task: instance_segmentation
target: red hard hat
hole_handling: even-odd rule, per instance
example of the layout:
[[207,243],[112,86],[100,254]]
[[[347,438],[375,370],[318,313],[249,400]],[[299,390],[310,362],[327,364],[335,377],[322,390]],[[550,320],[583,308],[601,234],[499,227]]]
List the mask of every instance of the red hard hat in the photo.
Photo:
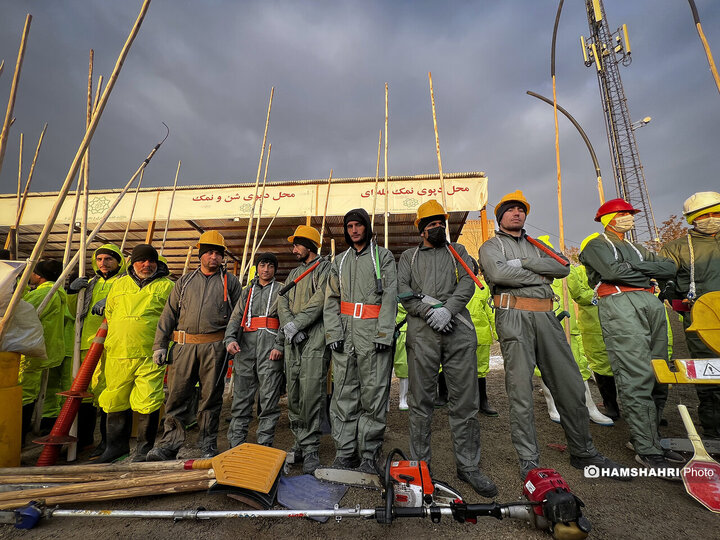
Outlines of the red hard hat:
[[631,214],[635,214],[641,212],[641,210],[635,209],[626,201],[620,198],[616,198],[605,202],[598,210],[594,219],[596,222],[600,222],[600,218],[605,215],[617,212],[627,212]]

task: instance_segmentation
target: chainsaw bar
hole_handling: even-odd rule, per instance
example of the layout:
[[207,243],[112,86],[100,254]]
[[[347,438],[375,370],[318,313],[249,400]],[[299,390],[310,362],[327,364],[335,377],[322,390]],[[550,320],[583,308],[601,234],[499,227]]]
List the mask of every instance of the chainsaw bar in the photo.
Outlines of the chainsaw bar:
[[[695,451],[692,442],[686,438],[664,438],[660,441],[663,449],[668,449],[676,451],[686,452],[691,453]],[[720,454],[720,440],[707,440],[703,439],[702,443],[706,450],[710,454]]]
[[366,489],[371,489],[382,490],[383,486],[378,475],[370,473],[366,473],[355,470],[336,468],[319,468],[314,471],[314,476],[319,480],[358,487]]

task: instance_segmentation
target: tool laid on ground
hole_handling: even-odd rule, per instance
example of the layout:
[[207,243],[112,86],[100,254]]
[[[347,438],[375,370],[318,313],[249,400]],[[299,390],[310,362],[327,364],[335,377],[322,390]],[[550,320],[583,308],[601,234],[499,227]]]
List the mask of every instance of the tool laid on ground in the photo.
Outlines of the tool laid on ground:
[[[693,442],[686,438],[663,438],[660,442],[663,449],[667,449],[682,452],[694,452]],[[706,451],[710,454],[720,454],[720,440],[705,439],[701,441]]]
[[682,477],[687,493],[711,511],[720,514],[720,464],[711,458],[705,449],[696,430],[686,406],[679,403],[678,408],[684,424],[694,448],[693,458],[683,468]]

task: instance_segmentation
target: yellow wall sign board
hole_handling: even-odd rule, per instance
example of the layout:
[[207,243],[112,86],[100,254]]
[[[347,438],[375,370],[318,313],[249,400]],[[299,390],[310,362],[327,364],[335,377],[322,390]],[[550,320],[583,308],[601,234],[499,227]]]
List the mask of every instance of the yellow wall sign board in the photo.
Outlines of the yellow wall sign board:
[[[208,186],[189,189],[177,189],[172,210],[172,219],[228,219],[249,217],[255,190],[253,186],[233,187]],[[322,215],[327,191],[326,184],[290,184],[281,186],[267,186],[262,210],[265,215],[273,215],[279,207],[278,217],[303,217],[309,215]],[[443,200],[439,179],[417,180],[389,181],[389,213],[394,214],[413,214],[421,204],[432,199]],[[449,212],[479,211],[487,202],[487,178],[446,179],[446,199]],[[354,207],[372,210],[375,180],[367,182],[340,183],[332,185],[328,207],[328,215],[341,216]],[[23,218],[23,225],[43,225],[56,199],[56,194],[30,196]],[[89,199],[89,222],[98,221],[115,198],[117,193],[96,191],[91,193]],[[157,191],[142,191],[139,195],[133,221],[152,221]],[[0,227],[14,224],[17,200],[11,196],[0,200]],[[124,197],[108,221],[126,223],[130,215],[133,199],[131,193]],[[68,197],[60,211],[57,222],[66,224],[70,222],[74,197]],[[167,198],[161,194],[155,219],[162,220],[167,217],[169,206],[169,192]],[[381,216],[384,212],[385,191],[384,182],[379,182],[375,213]]]

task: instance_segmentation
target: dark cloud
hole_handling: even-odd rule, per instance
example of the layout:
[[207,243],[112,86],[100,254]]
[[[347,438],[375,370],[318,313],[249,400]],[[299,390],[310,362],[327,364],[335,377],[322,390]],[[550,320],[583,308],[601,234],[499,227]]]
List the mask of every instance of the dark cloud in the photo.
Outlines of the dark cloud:
[[[486,171],[490,179],[490,203],[516,187],[523,189],[534,205],[529,224],[551,232],[557,232],[556,180],[552,108],[525,94],[526,89],[551,97],[550,45],[556,2],[302,1],[204,1],[154,0],[92,142],[92,187],[119,187],[163,134],[162,120],[171,127],[171,136],[146,173],[144,185],[171,185],[178,159],[182,159],[181,185],[254,181],[271,85],[276,87],[269,136],[273,146],[269,177],[274,180],[326,177],[332,167],[335,177],[375,174],[378,132],[384,124],[384,82],[390,83],[389,174],[417,174],[437,171],[427,72],[433,72],[444,171]],[[682,201],[694,191],[718,188],[713,165],[720,134],[720,102],[686,2],[604,1],[611,29],[628,23],[634,62],[620,69],[632,117],[653,116],[652,123],[636,134],[657,221],[679,211]],[[72,1],[60,2],[17,1],[4,6],[0,29],[0,54],[7,62],[0,84],[0,103],[5,104],[25,13],[30,10],[34,16],[2,179],[6,192],[15,190],[19,132],[25,132],[27,164],[44,121],[50,124],[36,172],[34,190],[57,190],[83,135],[88,49],[95,48],[95,74],[109,75],[141,2]],[[601,160],[606,193],[614,193],[601,104],[594,70],[583,66],[578,36],[589,34],[583,2],[566,2],[557,39],[557,100],[583,124]],[[576,244],[594,228],[590,218],[598,205],[594,171],[584,145],[572,126],[560,117],[560,139],[567,241]],[[720,3],[708,0],[696,1],[710,45],[720,51]]]

